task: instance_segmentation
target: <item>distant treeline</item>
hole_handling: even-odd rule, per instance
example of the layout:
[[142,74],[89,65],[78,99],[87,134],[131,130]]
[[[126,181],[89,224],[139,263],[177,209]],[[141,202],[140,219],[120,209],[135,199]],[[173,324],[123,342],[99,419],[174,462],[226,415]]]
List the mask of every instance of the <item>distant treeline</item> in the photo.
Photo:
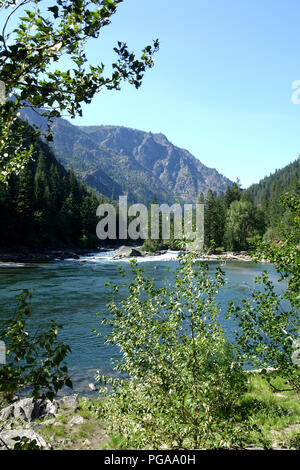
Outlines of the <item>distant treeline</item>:
[[227,189],[225,193],[218,195],[209,191],[206,196],[200,195],[199,202],[205,202],[205,242],[207,247],[221,247],[226,250],[248,250],[255,235],[259,235],[270,241],[280,240],[282,232],[288,232],[290,227],[290,214],[279,201],[281,197],[285,192],[295,193],[299,191],[300,175],[300,158],[296,161],[260,181],[246,190],[242,190],[236,182]]
[[271,175],[266,177],[257,184],[252,185],[247,191],[247,193],[255,205],[261,208],[264,214],[265,218],[266,229],[265,238],[270,241],[280,239],[280,236],[282,229],[289,231],[290,225],[290,215],[280,202],[280,198],[285,192],[297,193],[300,189],[300,158],[299,158],[282,169],[276,171]]
[[[26,164],[18,176],[11,176],[7,189],[0,194],[0,246],[16,246],[56,248],[60,245],[88,248],[115,243],[111,240],[101,241],[96,237],[97,218],[96,213],[97,206],[102,202],[108,202],[108,199],[89,189],[77,179],[73,171],[67,171],[56,159],[52,151],[45,142],[40,141],[35,144],[34,158]],[[205,204],[205,247],[209,249],[230,250],[228,251],[248,250],[254,237],[259,234],[269,240],[279,240],[283,229],[288,232],[290,216],[280,203],[280,196],[286,192],[296,192],[300,179],[300,159],[278,171],[246,190],[242,190],[238,183],[228,186],[226,192],[219,194],[209,191],[205,194],[200,194],[198,202]],[[164,248],[177,248],[177,242],[172,236],[174,221],[171,215],[171,239],[147,240],[144,244],[145,250],[154,251]],[[118,226],[118,207],[117,209],[117,228]],[[151,203],[157,203],[155,197]]]
[[99,241],[96,237],[95,228],[97,223],[96,210],[99,200],[97,196],[88,191],[84,185],[77,179],[72,171],[66,171],[62,165],[58,163],[48,145],[40,141],[36,144],[33,160],[26,164],[18,176],[11,176],[7,189],[0,194],[0,213],[1,217],[0,234],[0,246],[56,247],[62,244],[64,245],[82,247],[96,246]]
[[[226,192],[218,194],[209,190],[206,195],[200,194],[198,202],[204,204],[205,210],[205,248],[232,251],[248,250],[255,237],[259,235],[270,241],[279,241],[283,232],[288,232],[290,227],[290,214],[280,203],[280,197],[287,192],[294,193],[299,191],[300,177],[300,161],[299,159],[284,168],[265,178],[257,184],[253,185],[248,190],[242,190],[238,183],[228,186]],[[146,241],[144,245],[145,248],[153,251],[167,247],[176,248],[176,242],[171,235],[171,240]]]

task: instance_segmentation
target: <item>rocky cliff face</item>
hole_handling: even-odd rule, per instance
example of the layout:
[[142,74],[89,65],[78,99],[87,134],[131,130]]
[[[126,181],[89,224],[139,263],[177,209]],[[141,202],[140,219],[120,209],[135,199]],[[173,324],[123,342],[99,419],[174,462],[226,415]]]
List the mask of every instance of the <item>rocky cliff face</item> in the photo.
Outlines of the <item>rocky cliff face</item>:
[[208,189],[219,192],[226,190],[227,185],[232,182],[220,174],[214,169],[209,168],[204,165],[190,153],[187,150],[179,148],[174,145],[162,134],[154,134],[128,128],[115,126],[85,126],[79,128],[88,135],[96,142],[102,146],[112,150],[119,155],[127,155],[133,157],[136,162],[146,169],[152,172],[159,180],[163,187],[167,189],[177,197],[187,202],[195,202],[201,192],[207,192]]
[[[52,126],[54,138],[53,148],[56,155],[66,168],[73,168],[77,174],[88,184],[107,196],[116,199],[123,194],[127,194],[130,201],[135,202],[149,203],[155,194],[159,202],[173,203],[177,199],[182,202],[192,203],[196,202],[200,192],[206,192],[210,189],[219,193],[225,190],[232,182],[213,169],[209,168],[204,165],[188,151],[175,146],[162,134],[154,134],[124,127],[116,126],[75,126],[63,119],[57,119]],[[31,110],[26,110],[23,115],[30,122],[43,127],[42,123]]]

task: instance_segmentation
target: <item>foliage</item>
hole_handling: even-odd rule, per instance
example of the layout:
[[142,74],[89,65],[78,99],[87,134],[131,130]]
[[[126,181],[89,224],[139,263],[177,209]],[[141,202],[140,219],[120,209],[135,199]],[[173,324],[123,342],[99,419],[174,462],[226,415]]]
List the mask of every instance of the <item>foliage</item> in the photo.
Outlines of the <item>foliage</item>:
[[280,241],[282,229],[289,232],[290,216],[290,212],[286,206],[280,204],[280,199],[286,192],[291,193],[295,193],[300,180],[300,157],[297,160],[261,180],[258,184],[254,184],[247,189],[246,192],[255,205],[259,207],[263,211],[267,230],[265,236],[265,241]]
[[299,432],[297,433],[296,433],[290,438],[288,442],[289,448],[300,450],[300,432]]
[[258,240],[254,256],[256,260],[263,258],[267,259],[274,264],[281,276],[281,280],[287,280],[287,287],[284,296],[295,308],[300,308],[300,183],[296,192],[288,192],[282,195],[280,199],[281,204],[289,213],[288,224],[288,228],[282,227],[280,233],[280,242],[269,243],[264,241]]
[[72,171],[67,172],[57,161],[46,143],[39,141],[35,143],[32,161],[26,163],[18,176],[14,175],[10,176],[6,190],[0,199],[0,209],[2,220],[0,228],[0,241],[5,246],[18,245],[34,247],[51,247],[55,248],[62,243],[87,248],[98,246],[99,241],[96,236],[95,229],[97,224],[96,209],[101,199],[89,192],[77,179]]
[[18,306],[12,318],[2,323],[0,331],[0,338],[6,343],[6,364],[2,365],[0,369],[0,392],[9,397],[22,389],[27,388],[31,388],[31,393],[34,398],[48,398],[52,400],[58,391],[65,386],[72,387],[72,383],[69,376],[67,368],[64,363],[65,358],[70,351],[70,347],[59,341],[57,336],[58,330],[61,326],[52,321],[46,329],[34,332],[30,331],[29,320],[33,313],[32,307],[30,301],[31,295],[26,289],[21,294],[17,296]]
[[21,437],[17,436],[19,437],[14,438],[14,439],[16,442],[13,449],[16,450],[41,450],[41,448],[38,444],[36,440],[36,439],[31,440],[25,436]]
[[[262,287],[253,291],[251,296],[242,300],[242,306],[234,306],[231,301],[229,311],[239,322],[240,329],[237,333],[236,338],[242,356],[252,365],[265,368],[272,367],[277,369],[279,375],[284,378],[289,389],[300,391],[300,373],[298,359],[299,338],[300,324],[299,320],[300,292],[300,273],[299,266],[300,260],[299,237],[300,192],[294,194],[286,194],[281,201],[293,212],[289,233],[282,233],[281,242],[270,244],[258,240],[254,255],[256,259],[264,258],[274,263],[283,284],[282,293],[276,294],[274,284],[266,271],[256,279],[256,284]],[[276,390],[276,387],[269,378],[270,385]]]
[[227,188],[225,193],[216,194],[210,191],[205,196],[200,193],[199,202],[205,203],[205,247],[214,250],[218,247],[223,247],[227,250],[248,250],[252,247],[253,239],[257,236],[263,236],[266,243],[281,240],[282,232],[290,233],[292,209],[280,204],[280,199],[286,192],[296,194],[300,176],[300,158],[296,161],[262,180],[257,184],[252,186],[246,190],[242,190],[237,182]]
[[[121,82],[126,81],[138,88],[141,84],[145,70],[153,65],[153,55],[159,48],[158,40],[144,48],[140,57],[129,51],[126,43],[119,41],[114,49],[118,60],[112,64],[111,76],[104,76],[104,64],[91,65],[86,54],[86,45],[89,40],[97,39],[105,26],[109,25],[113,14],[117,11],[118,5],[124,0],[93,0],[85,1],[57,0],[49,3],[41,0],[22,0],[18,3],[11,0],[0,0],[0,8],[8,11],[0,37],[0,80],[5,84],[7,96],[13,97],[0,105],[0,125],[1,129],[0,160],[1,181],[6,182],[9,174],[20,170],[25,159],[30,157],[32,149],[24,145],[22,138],[22,125],[18,120],[20,108],[29,107],[50,120],[55,117],[60,117],[63,112],[73,117],[82,114],[82,103],[90,103],[93,97],[102,89],[120,89]],[[7,31],[12,17],[17,21],[17,26],[11,31]],[[29,137],[34,141],[39,132],[34,129]],[[67,60],[68,66],[63,64],[63,60]],[[50,130],[48,137],[51,141]]]
[[251,201],[240,201],[233,201],[230,206],[226,218],[226,222],[224,238],[226,247],[231,250],[245,250],[249,247],[251,239],[252,238],[262,232],[264,227],[257,209]]
[[[226,212],[225,207],[224,200],[225,196],[223,195],[218,196],[210,190],[209,190],[204,201],[200,196],[199,203],[205,203],[205,218],[204,222],[205,238],[205,242],[206,246],[212,249],[222,245],[224,233],[225,213]],[[230,188],[228,188],[226,193],[230,192]]]
[[223,247],[227,250],[233,251],[238,250],[248,250],[251,244],[252,238],[256,235],[263,235],[265,228],[264,216],[261,210],[254,205],[245,192],[243,192],[238,183],[234,183],[232,186],[228,186],[225,193],[217,194],[209,190],[206,195],[200,194],[198,201],[205,204],[205,221],[204,225],[205,235],[205,247],[216,252],[217,248]]
[[[153,207],[158,204],[156,196],[154,196],[149,206],[148,217],[148,238],[144,241],[142,249],[148,252],[153,253],[157,252],[161,250],[172,249],[177,250],[181,248],[179,248],[180,240],[174,238],[174,217],[181,217],[180,215],[176,216],[172,212],[168,215],[169,219],[169,228],[170,226],[169,238],[163,238],[163,217],[165,217],[160,210],[157,221],[153,220],[152,219],[154,211]],[[152,228],[155,234],[157,230],[157,238],[153,238]],[[182,227],[184,227],[184,218],[182,217]],[[166,226],[168,222],[166,218],[165,219]]]
[[[142,270],[132,261],[133,281],[125,284],[128,290],[128,297],[117,304],[113,300],[109,305],[110,315],[105,316],[101,322],[111,327],[106,342],[118,345],[123,356],[116,366],[116,370],[129,378],[121,379],[98,376],[103,385],[102,391],[105,395],[109,384],[109,392],[104,401],[104,410],[113,433],[120,434],[132,446],[139,448],[161,448],[239,447],[246,441],[251,428],[249,422],[243,424],[235,414],[235,407],[246,386],[246,374],[235,359],[232,347],[227,341],[218,322],[219,309],[215,296],[224,283],[222,270],[218,269],[212,279],[208,271],[208,266],[203,263],[195,263],[194,254],[182,255],[173,287],[167,281],[162,287],[156,287],[153,280],[145,278]],[[116,296],[119,288],[114,285],[114,291]]]

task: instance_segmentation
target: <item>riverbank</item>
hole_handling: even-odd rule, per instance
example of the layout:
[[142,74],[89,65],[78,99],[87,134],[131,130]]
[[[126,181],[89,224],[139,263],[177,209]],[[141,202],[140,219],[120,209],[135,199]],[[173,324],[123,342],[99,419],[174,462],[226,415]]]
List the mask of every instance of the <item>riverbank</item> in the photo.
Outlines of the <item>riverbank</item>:
[[77,248],[45,249],[21,248],[16,248],[10,249],[0,248],[0,263],[35,263],[56,261],[68,259],[75,259],[79,260],[81,256],[87,256],[93,253],[97,252],[108,251],[113,250],[113,248],[91,248],[87,249]]
[[230,261],[236,261],[249,262],[253,261],[253,260],[249,254],[245,251],[241,251],[239,252],[221,252],[217,254],[204,254],[201,258],[201,259],[214,261],[222,261],[226,262],[227,260]]
[[[116,249],[113,259],[135,258],[138,257],[156,257],[177,253],[172,250],[160,250],[156,252],[150,252],[143,250],[143,247],[129,247],[124,245]],[[215,261],[220,261],[226,263],[226,261],[236,261],[249,262],[253,261],[250,255],[245,251],[241,251],[237,252],[229,252],[209,253],[205,252],[198,257],[202,260]]]
[[[133,448],[124,437],[111,434],[110,429],[111,424],[106,418],[103,405],[103,399],[96,397],[92,399],[75,395],[70,395],[50,402],[50,400],[34,402],[30,397],[20,400],[16,400],[8,406],[0,406],[0,450],[12,449],[17,441],[12,440],[17,436],[24,437],[30,441],[35,439],[38,446],[43,449],[64,450],[128,450]],[[242,449],[251,450],[264,450],[299,449],[300,422],[299,421],[300,409],[299,398],[295,392],[286,392],[275,393],[271,391],[265,379],[260,374],[256,373],[251,375],[246,393],[241,398],[238,406],[243,408],[245,418],[249,415],[257,427],[257,433],[252,433]]]
[[29,445],[28,450],[33,450],[92,449],[99,450],[100,446],[104,446],[109,442],[110,438],[105,432],[103,423],[101,419],[88,409],[93,406],[93,402],[84,397],[79,397],[77,394],[65,396],[62,398],[51,401],[47,400],[35,400],[30,397],[24,398],[20,400],[16,399],[10,404],[0,410],[0,450],[5,450],[14,449],[18,442],[14,439],[19,438],[23,439],[23,445]]
[[[113,258],[114,260],[119,259],[154,257],[158,258],[165,255],[172,254],[176,259],[175,251],[171,250],[162,250],[155,252],[145,252],[141,246],[132,247],[121,245],[113,247],[111,246],[85,249],[79,248],[43,249],[22,248],[22,247],[13,249],[0,247],[0,264],[7,263],[40,263],[58,261],[69,259],[79,260],[83,256],[85,257],[99,253],[111,251],[115,251]],[[253,261],[246,251],[239,252],[202,253],[200,260],[227,262],[225,261],[237,261],[248,262]]]

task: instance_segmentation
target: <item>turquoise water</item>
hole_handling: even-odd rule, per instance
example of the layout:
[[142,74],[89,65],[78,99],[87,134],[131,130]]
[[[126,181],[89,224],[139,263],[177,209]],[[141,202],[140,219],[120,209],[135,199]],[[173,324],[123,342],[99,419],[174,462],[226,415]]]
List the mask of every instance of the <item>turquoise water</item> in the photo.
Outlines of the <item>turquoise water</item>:
[[[128,262],[124,261],[113,261],[112,252],[88,256],[79,261],[71,260],[59,261],[45,264],[17,265],[12,264],[0,265],[0,298],[1,304],[0,321],[13,315],[15,304],[15,296],[24,289],[28,289],[33,295],[32,303],[34,312],[31,322],[31,328],[35,330],[46,326],[51,318],[64,325],[59,338],[71,346],[72,352],[68,359],[68,365],[73,378],[75,391],[82,392],[88,391],[88,383],[93,381],[95,371],[99,370],[103,373],[112,372],[112,360],[118,359],[118,349],[104,344],[104,338],[92,334],[92,329],[101,325],[96,313],[106,313],[106,304],[110,297],[110,293],[104,283],[108,281],[121,283],[118,266],[123,266],[129,272]],[[223,314],[230,299],[239,302],[253,287],[254,278],[261,273],[264,269],[268,270],[274,281],[277,277],[274,268],[268,264],[257,264],[245,262],[228,262],[222,268],[225,272],[227,283],[218,296]],[[159,282],[174,275],[178,263],[172,254],[168,256],[143,258],[140,264],[148,276],[153,277]],[[236,326],[233,322],[222,318],[222,322],[229,337],[233,337]],[[214,270],[219,263],[209,261],[210,271]]]

